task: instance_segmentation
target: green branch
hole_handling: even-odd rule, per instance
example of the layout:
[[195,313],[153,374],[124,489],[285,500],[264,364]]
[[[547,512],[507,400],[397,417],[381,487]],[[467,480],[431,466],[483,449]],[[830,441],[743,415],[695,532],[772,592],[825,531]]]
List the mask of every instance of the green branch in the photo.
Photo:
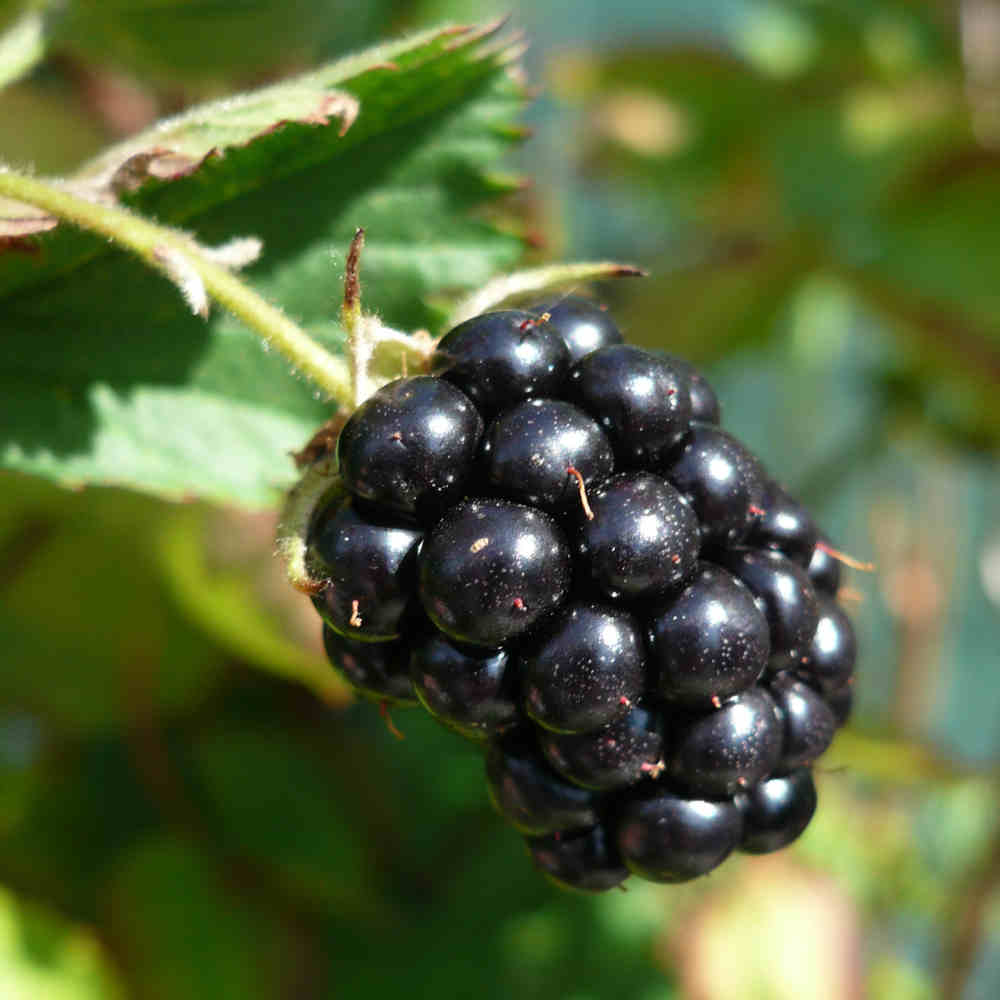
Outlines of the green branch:
[[87,201],[55,185],[0,168],[0,195],[32,205],[82,229],[103,235],[119,246],[131,250],[150,266],[160,271],[179,288],[194,312],[206,315],[208,295],[241,320],[266,342],[280,352],[298,369],[341,404],[352,406],[352,385],[347,364],[321,347],[291,320],[213,258],[211,252],[200,246],[186,233],[152,223],[122,207]]

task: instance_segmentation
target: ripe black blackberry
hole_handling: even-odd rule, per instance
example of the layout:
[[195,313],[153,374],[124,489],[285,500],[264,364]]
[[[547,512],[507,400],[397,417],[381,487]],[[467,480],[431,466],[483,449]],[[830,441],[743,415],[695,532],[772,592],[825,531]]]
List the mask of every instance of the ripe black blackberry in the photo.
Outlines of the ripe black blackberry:
[[817,804],[810,769],[850,710],[856,649],[851,621],[836,602],[841,559],[801,503],[770,478],[762,463],[720,423],[720,405],[709,383],[688,361],[628,346],[606,310],[573,296],[467,319],[440,340],[425,373],[396,380],[375,391],[348,419],[337,445],[342,487],[319,504],[310,521],[305,554],[329,657],[359,694],[395,705],[422,704],[440,723],[484,747],[489,795],[498,811],[523,836],[536,867],[559,886],[595,892],[620,885],[629,874],[667,883],[705,875],[737,848],[750,853],[776,850],[802,834]]

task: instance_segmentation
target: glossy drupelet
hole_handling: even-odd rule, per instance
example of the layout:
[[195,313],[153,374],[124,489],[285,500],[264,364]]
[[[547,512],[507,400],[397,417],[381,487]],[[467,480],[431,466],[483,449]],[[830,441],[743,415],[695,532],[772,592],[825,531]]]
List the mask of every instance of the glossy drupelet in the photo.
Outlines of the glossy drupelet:
[[628,612],[594,603],[576,603],[570,605],[551,620],[539,636],[522,651],[518,660],[526,714],[543,728],[564,733],[585,732],[599,728],[625,715],[644,690],[646,674],[646,653],[638,620]]
[[537,315],[548,315],[547,323],[561,336],[569,351],[571,364],[600,347],[622,343],[624,339],[620,330],[606,309],[590,300],[577,296],[569,295],[537,304],[529,310]]
[[623,861],[631,872],[650,881],[672,883],[687,881],[714,870],[739,846],[743,835],[743,818],[739,809],[732,801],[683,797],[665,786],[647,785],[623,804],[618,823],[618,846]]
[[655,778],[664,770],[665,727],[663,712],[636,704],[620,719],[600,729],[579,734],[562,734],[546,731],[539,732],[540,747],[547,760],[564,777],[582,787],[603,791],[635,785],[644,778]]
[[724,568],[701,562],[694,577],[679,594],[654,606],[649,619],[652,678],[656,692],[665,699],[685,705],[704,707],[752,686],[765,670],[770,652],[770,633],[766,618],[748,588]]
[[803,666],[803,674],[822,691],[826,692],[841,688],[851,680],[857,656],[857,646],[853,625],[843,608],[832,598],[821,593],[818,598],[819,619],[806,653],[807,661]]
[[647,600],[678,588],[691,576],[697,563],[699,547],[699,528],[696,516],[677,490],[665,480],[647,471],[617,474],[589,492],[590,512],[576,511],[575,518],[579,525],[576,536],[578,565],[588,567],[590,584],[606,597],[628,601]]
[[836,727],[836,719],[833,711],[820,694],[792,674],[782,673],[773,678],[768,685],[768,689],[775,702],[782,724],[783,735],[781,757],[774,771],[785,773],[811,764],[825,752],[832,741]]
[[716,393],[704,375],[692,364],[686,360],[664,352],[657,352],[688,379],[691,404],[691,421],[712,424],[719,424],[721,420],[721,407]]
[[359,641],[386,641],[400,637],[404,615],[412,599],[416,581],[417,551],[422,535],[415,529],[374,520],[359,511],[353,499],[327,508],[314,525],[307,548],[307,559],[314,575],[323,581],[322,588],[312,601],[324,619],[337,633]]
[[568,383],[568,392],[571,399],[597,421],[610,437],[621,466],[653,469],[662,455],[669,454],[682,440],[690,427],[691,403],[688,382],[684,375],[663,358],[629,345],[621,344],[606,346],[586,355],[572,367]]
[[419,562],[419,595],[430,621],[453,640],[496,648],[522,635],[557,608],[568,595],[571,581],[571,557],[567,541],[555,521],[543,512],[530,507],[497,500],[471,500],[452,509],[424,539]]
[[737,549],[727,552],[720,561],[754,594],[767,619],[770,635],[770,650],[769,667],[774,673],[784,669],[793,669],[807,662],[809,647],[819,620],[819,608],[817,596],[805,570],[780,553],[770,550]]
[[377,643],[363,642],[345,638],[323,623],[323,643],[328,659],[355,691],[371,700],[403,705],[416,705],[417,701],[409,670],[409,649],[403,641]]
[[526,400],[504,412],[491,426],[482,446],[482,475],[488,488],[497,495],[557,513],[581,505],[580,482],[586,487],[604,480],[614,470],[614,458],[609,439],[593,419],[575,406],[563,400]]
[[510,667],[511,654],[505,650],[489,651],[473,648],[460,649],[439,633],[435,632],[423,637],[409,655],[409,673],[416,696],[429,713],[440,722],[473,739],[483,739],[515,723],[518,718],[518,698],[515,673]]
[[562,385],[569,370],[569,352],[562,338],[548,323],[541,322],[535,314],[517,310],[506,310],[488,313],[470,319],[454,328],[441,339],[431,363],[433,372],[463,391],[487,419],[514,403],[526,398],[555,397]]
[[741,848],[745,852],[757,854],[769,853],[781,849],[796,840],[806,829],[816,809],[817,797],[811,772],[806,767],[787,775],[769,778],[736,800],[743,817],[744,830]]
[[750,451],[728,432],[709,425],[695,425],[678,453],[662,463],[658,471],[674,484],[689,500],[700,522],[703,545],[725,547],[740,543],[747,535],[763,510],[764,487],[765,483],[762,467]]
[[598,824],[598,798],[593,792],[569,783],[552,771],[539,751],[532,732],[525,728],[513,730],[491,741],[486,756],[486,772],[490,797],[495,807],[515,829],[524,834],[539,835],[589,829]]
[[695,715],[679,725],[673,739],[667,774],[676,784],[690,792],[712,798],[724,798],[752,786],[773,772],[780,760],[783,744],[783,726],[773,699],[764,689],[755,687],[730,697],[717,708]]
[[622,862],[612,835],[605,826],[597,826],[587,831],[527,838],[527,845],[535,866],[558,887],[587,892],[602,892],[620,885],[627,879],[629,872]]
[[815,551],[817,539],[817,530],[814,520],[804,506],[792,497],[777,483],[770,481],[766,483],[761,505],[763,512],[754,523],[748,536],[747,543],[750,547],[776,550],[807,570]]
[[483,421],[470,400],[446,381],[426,376],[399,379],[379,389],[354,412],[340,434],[337,451],[341,478],[353,494],[388,512],[428,524],[463,496],[483,430]]
[[817,592],[835,597],[840,586],[842,573],[841,564],[831,553],[831,543],[825,535],[820,534],[807,566],[807,573]]

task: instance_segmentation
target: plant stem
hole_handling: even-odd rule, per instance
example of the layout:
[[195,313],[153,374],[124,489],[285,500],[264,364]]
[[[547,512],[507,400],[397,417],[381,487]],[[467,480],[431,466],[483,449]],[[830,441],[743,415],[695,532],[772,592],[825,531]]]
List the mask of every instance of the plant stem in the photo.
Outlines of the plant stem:
[[[340,403],[349,406],[352,402],[351,379],[347,364],[318,345],[296,324],[226,268],[211,260],[191,237],[181,231],[157,225],[120,206],[94,203],[81,198],[53,184],[0,168],[0,194],[42,209],[83,229],[105,236],[121,247],[129,249],[177,284],[178,263],[198,278],[212,298],[241,320],[265,341],[279,351],[297,368]],[[181,286],[186,298],[191,302],[190,288]]]

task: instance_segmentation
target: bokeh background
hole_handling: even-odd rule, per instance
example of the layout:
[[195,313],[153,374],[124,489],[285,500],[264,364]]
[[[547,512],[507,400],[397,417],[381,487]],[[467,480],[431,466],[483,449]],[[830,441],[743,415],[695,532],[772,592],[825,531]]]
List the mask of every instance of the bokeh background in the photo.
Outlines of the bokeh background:
[[[318,628],[307,602],[290,591],[272,557],[274,518],[102,489],[68,492],[23,475],[0,474],[0,996],[15,998],[545,997],[571,1000],[699,998],[998,998],[1000,991],[1000,3],[989,0],[675,0],[522,0],[507,5],[531,44],[523,65],[537,96],[525,115],[534,132],[508,164],[533,182],[505,206],[530,236],[529,261],[613,257],[644,265],[651,277],[600,289],[632,340],[684,353],[705,366],[724,401],[724,420],[785,476],[843,548],[879,569],[850,575],[848,596],[863,646],[854,717],[819,770],[820,811],[800,843],[773,858],[735,858],[710,877],[680,888],[645,885],[596,899],[559,894],[532,871],[520,840],[490,813],[477,752],[413,712],[395,717],[406,738],[397,742],[375,711],[332,687],[328,702],[279,676],[304,659],[319,663]],[[0,93],[0,159],[48,173],[66,172],[111,142],[193,102],[263,83],[414,27],[497,14],[474,0],[295,0],[222,4],[191,0],[67,0],[54,45],[27,77]],[[0,2],[0,30],[23,5]]]

